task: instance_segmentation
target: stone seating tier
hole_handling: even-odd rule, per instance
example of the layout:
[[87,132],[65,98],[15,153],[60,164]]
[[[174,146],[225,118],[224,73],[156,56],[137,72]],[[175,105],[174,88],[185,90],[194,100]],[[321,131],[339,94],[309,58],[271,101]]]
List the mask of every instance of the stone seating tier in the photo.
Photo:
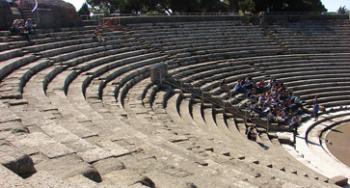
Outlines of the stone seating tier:
[[[343,42],[331,50],[336,54],[323,54],[323,50],[334,44],[325,39],[324,45],[302,54],[283,55],[294,51],[287,49],[277,39],[266,34],[266,29],[255,25],[245,25],[236,21],[208,21],[148,24],[129,24],[126,31],[103,31],[106,42],[99,43],[92,39],[94,27],[63,29],[59,32],[40,30],[32,37],[33,45],[27,45],[21,37],[8,37],[8,33],[1,31],[0,44],[0,99],[3,117],[0,123],[0,151],[14,151],[0,157],[0,172],[9,177],[11,185],[37,186],[37,182],[45,178],[47,183],[59,187],[76,187],[77,183],[84,187],[209,187],[215,184],[220,187],[295,186],[333,187],[328,178],[309,169],[285,152],[275,136],[260,129],[256,143],[246,140],[245,129],[253,124],[241,118],[233,117],[221,108],[186,93],[180,94],[170,88],[155,87],[150,80],[150,67],[159,63],[167,63],[170,75],[177,79],[190,82],[196,87],[201,88],[224,100],[240,105],[246,102],[241,94],[229,98],[219,87],[220,79],[227,79],[231,87],[241,78],[252,76],[254,80],[267,79],[274,76],[282,80],[308,103],[312,94],[319,94],[321,104],[332,106],[347,104],[349,100],[345,91],[349,86],[346,78],[348,54],[344,54],[348,46]],[[345,35],[348,29],[342,25],[331,28]],[[22,177],[26,170],[34,168],[29,177]],[[315,44],[323,44],[320,37],[314,37]],[[11,164],[23,163],[23,167],[16,169]],[[317,87],[323,77],[329,79]],[[336,88],[332,83],[339,83]],[[0,185],[8,183],[0,181]],[[269,66],[269,71],[263,66]]]

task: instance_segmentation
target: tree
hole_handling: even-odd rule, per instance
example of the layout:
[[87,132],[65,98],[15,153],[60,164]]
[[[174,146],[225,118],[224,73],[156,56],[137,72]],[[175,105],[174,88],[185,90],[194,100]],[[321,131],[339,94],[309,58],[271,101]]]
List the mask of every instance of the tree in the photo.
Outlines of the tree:
[[237,0],[223,0],[222,2],[227,5],[228,9],[228,11],[232,11],[237,12],[239,11],[239,1]]
[[239,4],[240,9],[243,13],[250,12],[254,12],[255,10],[255,2],[252,0],[242,0],[244,1],[240,1]]
[[112,13],[113,11],[118,9],[121,13],[125,13],[142,12],[140,13],[154,12],[172,14],[198,12],[214,12],[233,11],[237,12],[240,10],[242,11],[257,12],[269,10],[273,12],[287,11],[291,12],[296,11],[305,11],[322,12],[327,11],[320,0],[88,0],[88,3],[93,7],[100,6],[104,9],[108,9],[109,13]]
[[308,11],[317,12],[322,12],[326,11],[325,7],[324,6],[320,0],[267,0],[265,1],[255,0],[256,6],[256,11],[265,11],[268,9],[273,12],[279,12],[283,11],[290,12],[304,12]]
[[78,12],[79,15],[90,15],[90,13],[89,8],[87,3],[84,3]]
[[339,6],[338,12],[337,10],[338,14],[344,15],[347,14],[349,14],[350,12],[346,7],[347,6],[341,6],[340,8]]

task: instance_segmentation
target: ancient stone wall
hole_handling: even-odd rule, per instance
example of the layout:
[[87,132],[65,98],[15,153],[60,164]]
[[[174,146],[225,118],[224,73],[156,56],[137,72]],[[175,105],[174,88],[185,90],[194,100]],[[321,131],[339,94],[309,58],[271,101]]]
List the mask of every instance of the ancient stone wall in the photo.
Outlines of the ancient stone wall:
[[22,12],[24,18],[32,17],[37,23],[38,27],[43,28],[52,28],[67,27],[76,26],[80,24],[80,19],[75,9],[72,5],[61,0],[38,0],[38,7],[36,11],[32,12],[33,8],[35,5],[35,1],[29,0],[23,0],[18,2],[18,6]]
[[[75,9],[72,5],[61,0],[37,0],[38,4],[37,8],[33,13],[32,11],[35,6],[35,0],[28,0],[16,1],[16,4],[12,4],[12,5],[5,0],[0,0],[0,29],[8,29],[11,25],[12,21],[17,18],[24,18],[22,19],[32,18],[39,28],[56,28],[65,27],[80,26],[80,18]],[[14,12],[19,14],[17,16]]]
[[9,3],[6,2],[6,0],[0,0],[0,29],[6,28],[10,26],[11,24],[12,16],[10,7]]

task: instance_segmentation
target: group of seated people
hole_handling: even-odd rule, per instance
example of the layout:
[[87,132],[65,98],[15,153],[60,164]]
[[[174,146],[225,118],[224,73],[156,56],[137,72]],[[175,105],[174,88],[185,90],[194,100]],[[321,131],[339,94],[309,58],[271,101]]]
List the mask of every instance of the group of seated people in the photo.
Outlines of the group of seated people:
[[[292,92],[288,91],[282,82],[276,79],[265,80],[261,80],[257,82],[254,81],[249,77],[240,80],[234,85],[233,89],[229,90],[227,85],[227,81],[223,80],[221,84],[221,88],[229,94],[229,99],[233,95],[241,93],[248,101],[238,108],[244,109],[252,115],[264,118],[268,121],[277,123],[280,125],[288,125],[291,131],[292,130],[300,125],[301,117],[302,115],[308,111],[304,109],[302,103],[303,103],[299,97],[292,94]],[[316,119],[320,108],[317,98],[314,101],[312,114]]]
[[25,22],[24,19],[16,19],[14,20],[10,29],[11,34],[14,35],[23,35],[26,41],[31,42],[30,37],[30,33],[31,35],[34,31],[35,25],[32,20],[31,18],[28,18]]

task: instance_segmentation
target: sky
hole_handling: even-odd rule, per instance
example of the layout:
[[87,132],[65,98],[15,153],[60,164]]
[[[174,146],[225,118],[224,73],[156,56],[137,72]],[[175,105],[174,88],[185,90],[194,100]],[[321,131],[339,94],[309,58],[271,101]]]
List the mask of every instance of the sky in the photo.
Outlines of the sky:
[[350,0],[322,0],[323,3],[328,10],[329,11],[337,11],[340,6],[346,6],[347,9],[350,9]]
[[85,4],[86,0],[63,0],[72,4],[73,4],[76,9],[79,10],[83,4],[84,2]]
[[[330,11],[337,11],[340,6],[344,6],[345,5],[349,10],[350,8],[350,0],[322,0],[323,4],[325,5],[329,12]],[[76,7],[77,11],[78,10],[80,9],[82,5],[85,1],[86,0],[64,0],[71,3]]]

